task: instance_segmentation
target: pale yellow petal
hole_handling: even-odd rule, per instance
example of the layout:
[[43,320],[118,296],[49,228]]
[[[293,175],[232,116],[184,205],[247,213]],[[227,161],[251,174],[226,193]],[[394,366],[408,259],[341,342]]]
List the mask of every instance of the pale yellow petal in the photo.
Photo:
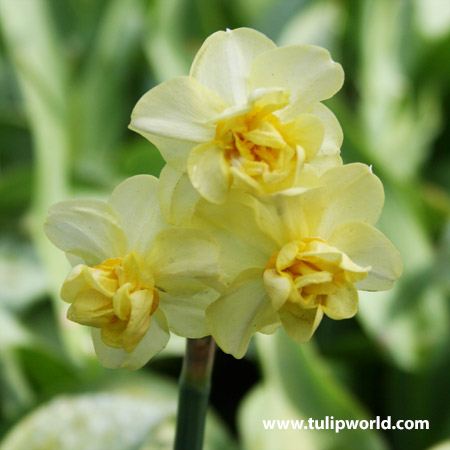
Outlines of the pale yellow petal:
[[360,163],[353,163],[339,167],[333,168],[325,172],[320,178],[319,183],[327,187],[328,192],[326,196],[328,203],[323,213],[316,235],[327,240],[337,226],[343,223],[356,221],[374,224],[378,220],[384,201],[384,193],[381,181],[373,174],[368,166]]
[[331,97],[341,88],[344,80],[344,74],[341,66],[333,61],[327,51],[319,46],[292,46],[279,48],[265,53],[256,58],[252,65],[249,80],[250,89],[276,87],[285,89],[291,93],[291,105],[281,111],[278,115],[284,121],[286,117],[296,116],[306,111],[312,104]]
[[163,311],[167,319],[170,330],[180,336],[191,338],[199,338],[209,335],[210,333],[206,324],[205,313],[206,308],[220,295],[211,289],[206,289],[191,297],[183,296],[175,296],[162,292],[160,294],[160,307]]
[[192,150],[188,160],[188,171],[190,180],[195,189],[199,192],[201,196],[213,203],[224,203],[231,184],[231,176],[229,172],[229,166],[225,158],[223,149],[213,141],[205,144],[199,145]]
[[325,127],[321,120],[313,114],[301,114],[292,122],[284,126],[285,136],[288,142],[294,142],[302,147],[305,153],[305,160],[308,161],[312,160],[319,151],[322,145],[325,133]]
[[[209,287],[217,287],[214,282],[219,283],[219,278],[217,274],[213,276],[210,275],[205,277],[200,276],[195,278],[178,274],[174,275],[163,275],[159,274],[156,285],[160,292],[167,293],[176,297],[189,297],[197,294],[203,291]],[[222,287],[218,290],[223,290],[223,285]]]
[[329,262],[346,271],[354,273],[366,273],[370,268],[370,266],[360,266],[353,261],[343,252],[338,248],[332,247],[325,243],[320,241],[315,241],[309,244],[309,250],[301,253],[302,260],[308,261],[319,266],[321,262]]
[[320,186],[309,188],[294,188],[266,197],[266,201],[264,205],[260,206],[260,221],[278,242],[280,247],[288,242],[304,238],[313,235],[320,220],[322,212],[325,206],[325,189]]
[[158,181],[155,177],[148,175],[138,175],[127,179],[118,186],[111,195],[108,202],[114,209],[117,213],[122,228],[125,233],[127,242],[127,253],[134,250],[144,257],[151,249],[153,245],[154,236],[160,231],[165,228],[167,224],[162,215],[159,209],[158,194]]
[[342,129],[336,117],[326,106],[321,103],[317,103],[308,111],[319,119],[320,119],[324,127],[324,134],[322,144],[318,155],[325,155],[329,156],[339,154],[343,141],[343,134]]
[[278,311],[285,303],[288,299],[290,294],[293,287],[290,279],[286,277],[281,275],[274,269],[269,269],[264,271],[263,279],[264,283],[264,286],[269,297],[274,310]]
[[298,241],[291,241],[282,247],[276,258],[276,267],[279,271],[283,271],[291,266],[295,263],[298,252]]
[[264,146],[276,149],[280,149],[286,145],[283,137],[277,130],[274,125],[267,121],[261,121],[257,128],[243,133],[243,136],[248,140],[252,142],[257,145]]
[[279,311],[281,322],[290,338],[299,343],[305,343],[309,341],[322,320],[323,314],[322,310],[320,307],[308,309],[304,309],[299,306],[290,304],[288,309],[286,307]]
[[103,295],[112,298],[117,287],[117,281],[107,278],[99,279],[99,274],[94,274],[92,269],[84,265],[76,265],[70,272],[66,278],[61,288],[61,298],[65,301],[70,303],[74,301],[80,292],[89,287],[98,291]]
[[149,91],[138,101],[132,113],[130,128],[136,131],[164,137],[200,143],[210,140],[214,135],[214,125],[207,125],[211,119],[221,112],[226,106],[218,95],[206,88],[193,78],[187,77],[180,77],[171,79],[160,84]]
[[325,304],[322,307],[324,313],[329,317],[336,320],[351,318],[356,314],[358,307],[358,294],[357,290],[352,283],[348,282],[334,293],[326,296]]
[[258,194],[265,194],[264,186],[254,178],[248,174],[245,166],[239,162],[233,160],[233,164],[229,170],[233,180],[232,183],[235,188],[244,192],[250,193],[255,195]]
[[91,329],[95,351],[101,364],[107,368],[119,368],[137,370],[146,364],[149,360],[163,349],[166,345],[170,336],[166,319],[163,312],[157,309],[151,317],[150,327],[138,345],[131,353],[127,353],[124,349],[119,349],[108,346],[102,341],[100,329],[96,328]]
[[257,56],[277,47],[272,41],[262,34],[254,30],[246,28],[240,28],[232,31],[220,31],[213,34],[205,41],[197,54],[191,67],[190,75],[195,78],[205,86],[217,93],[230,104],[246,104],[248,95],[247,82],[251,64]]
[[201,196],[193,187],[186,172],[181,172],[167,164],[161,172],[159,180],[159,203],[162,214],[168,223],[177,226],[185,226],[189,225],[194,209],[195,205]]
[[196,213],[193,218],[193,225],[212,234],[219,244],[221,249],[220,265],[225,274],[227,280],[233,279],[236,275],[249,268],[260,268],[261,272],[268,262],[272,254],[279,249],[279,245],[265,232],[271,232],[268,228],[258,222],[258,202],[251,196],[232,189],[224,205],[216,205],[200,199],[196,207]]
[[111,299],[95,289],[84,289],[77,297],[76,301],[72,303],[67,313],[67,318],[72,321],[76,322],[83,325],[101,327],[110,321],[114,315]]
[[155,278],[157,287],[159,282],[162,278],[167,279],[171,277],[208,277],[217,275],[218,271],[219,247],[215,240],[210,236],[200,230],[179,228],[181,229],[169,228],[160,232],[155,238],[153,248],[148,258],[148,263],[151,268]]
[[236,358],[242,358],[246,352],[252,336],[259,330],[279,321],[278,316],[271,305],[263,284],[261,270],[248,270],[240,275],[231,285],[227,292],[206,309],[206,320],[212,335],[221,349],[226,353],[230,353]]
[[402,262],[400,254],[392,244],[382,233],[371,226],[364,223],[353,222],[344,224],[336,228],[328,241],[344,253],[356,263],[362,266],[366,265],[371,267],[368,276],[354,285],[359,289],[372,291],[386,290],[391,288],[395,280],[400,277],[402,270]]
[[192,143],[196,144],[204,142],[208,142],[214,138],[215,126],[209,122],[224,110],[227,104],[214,92],[206,88],[193,78],[187,77],[179,77],[164,82],[147,92],[137,103],[132,113],[130,128],[147,138],[156,145],[167,162],[179,166],[184,166],[189,152],[192,148]]
[[126,240],[115,211],[110,205],[104,202],[95,200],[72,200],[55,204],[50,208],[48,217],[44,225],[44,231],[51,242],[70,256],[74,256],[79,260],[90,266],[98,264],[109,258],[122,255],[125,251]]

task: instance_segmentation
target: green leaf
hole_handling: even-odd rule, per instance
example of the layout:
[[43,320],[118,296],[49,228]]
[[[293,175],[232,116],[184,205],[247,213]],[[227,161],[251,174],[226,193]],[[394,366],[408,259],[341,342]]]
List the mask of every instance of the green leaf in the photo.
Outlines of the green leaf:
[[162,0],[156,0],[149,11],[148,18],[148,33],[144,40],[144,47],[148,61],[156,78],[158,83],[176,76],[183,76],[188,74],[193,55],[189,55],[188,49],[185,46],[185,41],[181,32],[182,7],[185,2],[181,0],[166,1]]
[[0,296],[1,306],[16,310],[21,309],[36,300],[47,292],[48,282],[45,272],[36,257],[31,246],[17,241],[0,239]]
[[128,133],[127,127],[129,123],[132,105],[127,98],[130,73],[136,54],[139,49],[139,39],[144,26],[143,0],[114,0],[106,3],[95,31],[95,39],[84,69],[74,83],[70,99],[72,116],[70,126],[70,134],[76,172],[79,178],[94,185],[113,186],[111,174],[115,169],[112,163],[114,155],[122,138]]
[[321,46],[330,51],[334,59],[336,59],[336,45],[340,34],[342,34],[344,23],[343,11],[337,2],[325,1],[323,2],[313,3],[305,9],[294,15],[287,23],[283,29],[277,42],[280,46],[295,45],[303,45],[308,44]]
[[404,268],[403,274],[391,290],[376,293],[360,292],[360,305],[357,317],[371,337],[376,341],[383,351],[388,353],[394,362],[403,369],[412,370],[432,362],[436,354],[449,337],[449,320],[448,303],[445,297],[443,286],[437,282],[436,276],[441,269],[430,242],[410,205],[411,198],[404,195],[400,189],[394,190],[386,185],[386,202],[379,226],[399,250],[403,260]]
[[[176,385],[153,375],[143,375],[126,373],[126,376],[110,377],[111,383],[99,392],[71,396],[65,395],[57,397],[32,412],[16,425],[8,434],[0,446],[1,450],[21,450],[25,448],[36,450],[84,449],[101,450],[171,449],[174,436],[177,391]],[[205,449],[224,450],[236,448],[227,433],[216,417],[208,416],[205,437]]]
[[[369,419],[368,414],[334,377],[325,364],[315,352],[313,344],[299,345],[287,337],[283,330],[279,330],[275,335],[270,336],[259,334],[256,338],[264,379],[263,389],[252,398],[241,416],[241,431],[248,448],[275,448],[266,446],[266,441],[261,442],[261,433],[265,433],[261,419],[300,419],[307,420],[311,418],[321,420],[328,416],[337,419]],[[385,448],[382,440],[375,430],[359,430],[341,430],[338,434],[333,430],[324,430],[305,433],[287,433],[283,430],[273,432],[274,438],[280,441],[279,448],[302,448],[327,449],[337,448],[356,449],[381,449]],[[268,399],[270,407],[260,408],[264,398]],[[251,415],[259,407],[261,412],[257,415]],[[305,446],[305,438],[309,444]],[[259,447],[260,442],[264,447]]]

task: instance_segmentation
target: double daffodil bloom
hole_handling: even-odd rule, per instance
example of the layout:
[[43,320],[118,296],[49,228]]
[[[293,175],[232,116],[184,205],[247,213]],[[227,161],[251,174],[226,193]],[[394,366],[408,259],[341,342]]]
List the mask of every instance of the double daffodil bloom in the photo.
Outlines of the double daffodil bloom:
[[399,253],[385,236],[373,227],[379,217],[384,200],[382,184],[366,165],[350,164],[329,169],[308,188],[296,188],[269,196],[264,203],[252,196],[235,190],[229,195],[226,203],[220,206],[201,200],[197,205],[193,220],[196,226],[207,230],[215,236],[223,250],[221,264],[230,286],[206,309],[206,318],[212,334],[221,348],[239,358],[245,354],[251,338],[256,332],[270,333],[282,324],[292,339],[300,343],[308,342],[325,314],[332,319],[350,318],[356,313],[358,305],[357,289],[373,291],[389,289],[401,273],[402,265]]
[[217,295],[203,283],[217,276],[219,250],[215,241],[198,230],[169,228],[161,215],[158,205],[158,179],[148,175],[140,175],[128,179],[116,188],[107,202],[92,200],[75,200],[58,203],[50,209],[45,229],[48,238],[58,247],[63,250],[73,267],[61,289],[61,298],[71,304],[67,314],[69,319],[92,328],[92,335],[95,349],[100,361],[105,367],[140,368],[166,345],[171,331],[182,336],[193,338],[209,335],[205,322],[205,308]]
[[[302,179],[312,170],[320,173],[327,168],[342,164],[339,154],[342,138],[342,131],[333,113],[320,102],[332,96],[341,88],[344,77],[341,66],[333,61],[325,49],[314,46],[294,46],[279,48],[268,38],[255,30],[242,28],[231,31],[214,33],[204,43],[193,61],[189,76],[171,79],[152,89],[139,100],[133,112],[130,127],[155,144],[170,167],[181,175],[187,172],[191,183],[201,196],[214,203],[224,203],[231,186],[255,194],[272,193],[302,184]],[[166,178],[174,179],[169,168],[161,173],[161,183],[166,184]]]

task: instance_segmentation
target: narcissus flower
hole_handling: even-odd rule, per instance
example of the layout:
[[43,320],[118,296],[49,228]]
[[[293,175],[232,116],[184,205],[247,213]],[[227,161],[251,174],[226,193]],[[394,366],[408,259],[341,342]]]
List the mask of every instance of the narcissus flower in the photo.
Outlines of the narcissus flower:
[[140,175],[126,180],[116,188],[107,202],[92,200],[77,200],[58,203],[51,208],[44,228],[49,239],[66,254],[73,267],[61,289],[61,298],[71,304],[68,313],[68,318],[78,323],[92,327],[92,335],[96,352],[102,364],[108,367],[139,368],[164,347],[169,339],[169,330],[183,336],[194,338],[208,335],[204,315],[205,308],[216,295],[202,282],[217,276],[219,251],[216,242],[198,230],[169,228],[160,213],[157,199],[158,179],[148,175]]
[[[344,76],[341,66],[333,61],[325,49],[314,46],[294,46],[279,48],[264,35],[251,29],[242,28],[231,31],[214,33],[204,43],[194,60],[189,76],[171,79],[152,89],[140,99],[133,112],[130,128],[143,135],[157,146],[167,163],[182,174],[188,172],[191,183],[201,196],[214,203],[224,202],[231,186],[256,194],[268,194],[302,184],[302,180],[311,170],[320,171],[342,163],[339,154],[342,138],[341,129],[333,113],[320,102],[333,96],[342,86]],[[160,182],[165,183],[163,170]]]
[[402,263],[399,253],[385,236],[373,227],[379,217],[384,200],[382,184],[364,164],[350,164],[327,170],[310,188],[296,188],[269,196],[264,203],[250,195],[234,190],[223,205],[215,205],[202,200],[197,205],[193,220],[197,226],[208,230],[217,238],[223,250],[221,265],[231,284],[221,296],[206,309],[206,318],[212,334],[221,348],[239,358],[245,354],[251,337],[258,331],[269,333],[282,324],[292,339],[301,343],[307,342],[316,330],[324,314],[333,319],[351,318],[356,312],[358,305],[357,289],[373,291],[389,289],[401,273]]

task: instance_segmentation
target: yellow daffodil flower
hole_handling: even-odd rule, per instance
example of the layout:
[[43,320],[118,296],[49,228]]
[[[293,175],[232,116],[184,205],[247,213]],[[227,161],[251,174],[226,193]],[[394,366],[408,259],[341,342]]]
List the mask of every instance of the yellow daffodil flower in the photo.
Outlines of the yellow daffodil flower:
[[218,268],[218,248],[216,242],[197,230],[169,228],[159,211],[157,194],[158,180],[150,175],[140,175],[128,179],[116,188],[107,202],[92,200],[75,200],[58,203],[50,209],[45,229],[48,238],[65,253],[73,267],[61,289],[61,298],[71,304],[68,313],[68,319],[91,327],[95,350],[102,364],[107,367],[118,367],[136,369],[142,366],[165,346],[169,338],[169,329],[179,335],[194,338],[209,335],[205,322],[204,312],[206,307],[216,296],[203,282],[216,276]]
[[210,202],[224,203],[231,186],[256,194],[272,193],[302,184],[302,180],[311,170],[320,173],[327,168],[342,164],[339,154],[342,138],[342,131],[333,113],[320,102],[331,97],[341,88],[344,77],[341,66],[333,61],[325,49],[314,46],[292,46],[279,48],[267,37],[253,29],[242,28],[231,31],[213,33],[204,43],[194,59],[189,76],[171,79],[152,89],[141,98],[133,111],[130,128],[144,136],[156,145],[171,168],[161,174],[161,183],[165,184],[167,176],[173,182],[173,170],[178,171],[180,177],[187,172],[194,189]]
[[203,200],[198,201],[193,219],[196,226],[207,230],[215,236],[222,248],[221,266],[230,284],[227,290],[206,309],[206,318],[212,334],[221,348],[239,358],[245,354],[251,338],[257,331],[271,333],[281,324],[293,340],[302,343],[307,342],[316,330],[324,314],[333,319],[351,318],[356,312],[358,305],[357,289],[373,291],[389,289],[402,272],[402,263],[399,253],[385,236],[373,227],[379,216],[385,199],[382,184],[366,165],[356,163],[329,169],[309,188],[296,188],[269,196],[264,203],[250,195],[233,189],[224,205],[216,205]]

